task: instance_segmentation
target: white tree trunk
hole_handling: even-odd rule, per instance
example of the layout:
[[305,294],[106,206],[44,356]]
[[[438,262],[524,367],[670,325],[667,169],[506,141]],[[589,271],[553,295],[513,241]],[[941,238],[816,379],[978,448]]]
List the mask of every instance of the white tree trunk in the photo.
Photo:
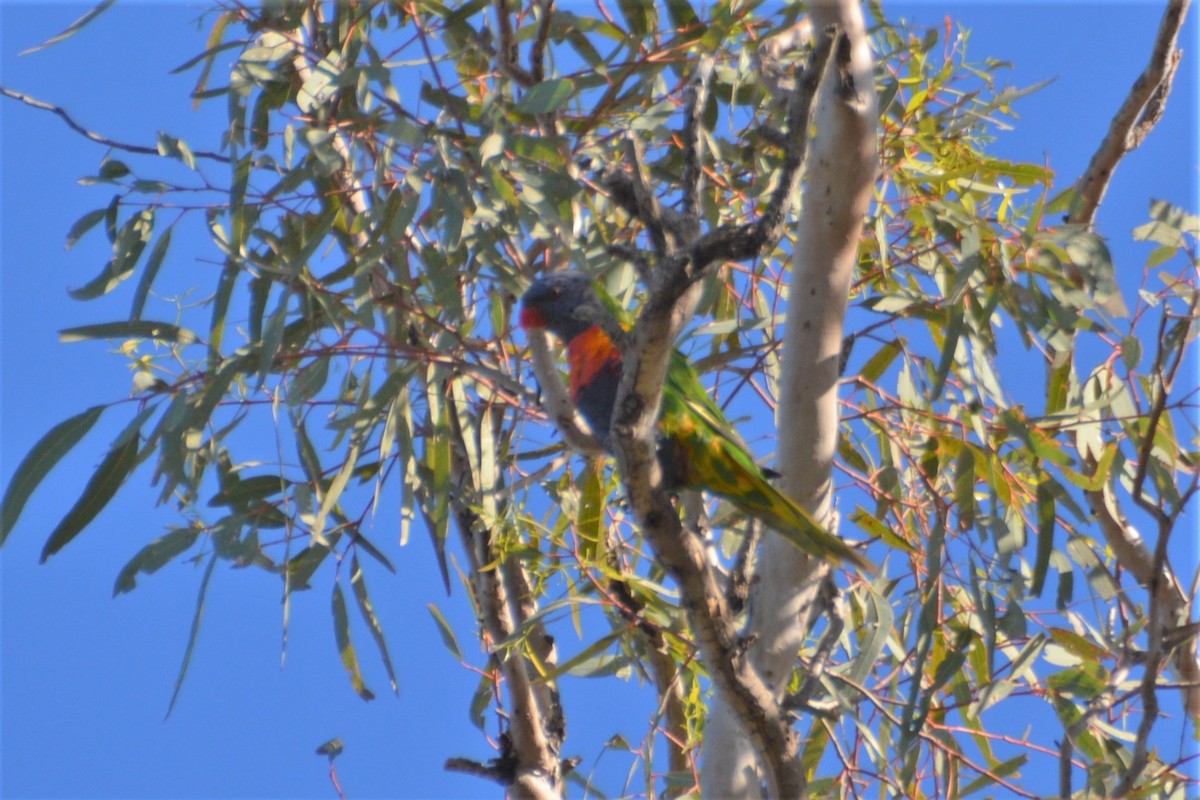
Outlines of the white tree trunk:
[[[810,13],[817,31],[833,23],[849,35],[851,49],[850,71],[857,97],[839,96],[836,75],[828,75],[821,88],[815,113],[816,134],[810,145],[793,257],[778,409],[779,459],[784,491],[801,500],[819,519],[832,524],[832,468],[838,433],[837,381],[846,307],[863,218],[871,200],[877,163],[877,114],[871,54],[860,6],[856,0],[817,2]],[[777,688],[789,675],[806,630],[808,609],[825,569],[776,535],[764,539],[751,595],[749,632],[755,640],[749,655],[766,682]],[[733,716],[718,696],[714,701],[706,729],[701,776],[703,798],[758,798],[761,794],[757,757]]]

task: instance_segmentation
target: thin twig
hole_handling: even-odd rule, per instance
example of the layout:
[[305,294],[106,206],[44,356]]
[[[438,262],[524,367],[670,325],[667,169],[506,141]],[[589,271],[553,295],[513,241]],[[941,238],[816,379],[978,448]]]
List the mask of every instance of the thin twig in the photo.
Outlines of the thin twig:
[[[73,130],[90,140],[114,149],[138,154],[158,156],[163,155],[157,147],[150,147],[119,142],[88,129],[79,123],[62,107],[43,101],[4,86],[0,86],[0,94],[35,108],[53,113],[61,118]],[[209,151],[191,151],[195,157],[207,159],[227,164],[232,162],[229,157]]]

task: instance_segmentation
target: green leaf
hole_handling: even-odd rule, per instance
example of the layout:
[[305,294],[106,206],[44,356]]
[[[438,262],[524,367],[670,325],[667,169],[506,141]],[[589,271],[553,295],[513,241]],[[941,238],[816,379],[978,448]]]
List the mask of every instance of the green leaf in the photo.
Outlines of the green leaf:
[[961,306],[954,306],[949,311],[949,318],[941,355],[928,396],[932,398],[940,398],[950,371],[955,362],[958,345],[964,330],[964,314]]
[[291,483],[278,475],[252,475],[251,476],[231,481],[211,498],[208,505],[215,508],[220,506],[245,508],[256,502],[281,493]]
[[997,778],[1003,778],[1016,773],[1028,760],[1028,755],[1022,753],[1006,761],[991,767],[987,773],[981,775],[963,788],[958,796],[965,797],[979,790],[994,784]]
[[344,595],[340,585],[335,582],[333,592],[332,605],[335,639],[341,662],[350,679],[353,690],[362,698],[367,701],[374,699],[374,694],[364,683],[350,635],[348,615]]
[[860,371],[860,376],[872,383],[876,383],[898,356],[902,353],[906,343],[902,338],[896,338],[884,344],[863,366]]
[[277,306],[268,319],[265,327],[260,345],[257,386],[261,387],[265,381],[267,375],[272,369],[282,341],[290,303],[291,293],[285,290],[279,298]]
[[149,575],[160,569],[177,556],[188,550],[196,542],[201,529],[195,525],[176,529],[166,535],[155,540],[141,549],[120,571],[115,583],[113,595],[129,592],[136,588],[136,577],[138,573]]
[[66,249],[71,249],[79,240],[84,234],[105,218],[108,212],[107,208],[95,210],[86,214],[75,222],[69,230],[66,243]]
[[143,210],[129,218],[116,234],[113,244],[113,256],[94,279],[80,288],[69,290],[68,294],[75,300],[91,300],[108,293],[132,274],[146,244],[152,236],[154,221],[154,213],[150,210]]
[[914,547],[898,535],[880,519],[866,510],[861,506],[857,506],[854,512],[850,515],[849,519],[870,536],[878,537],[892,547],[910,553],[916,552]]
[[574,83],[566,78],[552,78],[540,82],[531,87],[516,105],[518,111],[528,114],[545,114],[557,111],[570,99],[575,90]]
[[955,479],[955,505],[961,521],[963,525],[969,527],[974,525],[976,508],[975,497],[976,469],[976,460],[974,447],[968,446],[962,449],[956,464]]
[[217,561],[215,553],[210,559],[202,577],[185,652],[182,660],[166,715],[169,719],[178,699],[187,673],[194,650],[205,608],[207,590]]
[[122,273],[117,271],[114,260],[109,260],[98,275],[86,284],[76,289],[68,289],[68,295],[74,299],[81,300],[87,300],[94,299],[108,293],[131,274],[133,270],[128,270]]
[[101,180],[108,181],[113,181],[131,174],[131,170],[124,162],[110,158],[105,158],[101,165],[98,176]]
[[1051,479],[1044,474],[1037,487],[1037,551],[1030,593],[1033,597],[1041,597],[1053,549],[1053,542],[1056,523],[1056,507],[1055,498],[1050,485]]
[[356,556],[351,559],[351,583],[359,610],[371,633],[379,650],[392,689],[395,694],[399,695],[398,684],[384,633],[370,600],[364,577]]
[[331,553],[331,548],[318,543],[313,543],[289,560],[286,567],[287,573],[288,591],[297,591],[311,589],[309,582],[317,569]]
[[326,355],[316,357],[297,372],[294,377],[288,396],[289,401],[296,403],[304,403],[316,397],[328,380],[329,368],[332,358]]
[[220,359],[220,351],[225,329],[226,318],[231,297],[240,271],[237,263],[233,258],[228,258],[222,270],[213,301],[213,309],[208,339],[210,348],[210,360]]
[[893,632],[894,612],[886,598],[878,592],[876,588],[870,584],[865,584],[874,618],[874,622],[862,627],[865,637],[853,662],[850,677],[857,684],[863,683],[876,665],[876,661]]
[[296,103],[302,112],[309,113],[315,108],[322,105],[336,93],[339,79],[343,71],[342,54],[335,50],[326,55],[311,71],[296,96]]
[[338,736],[327,741],[317,748],[316,754],[327,756],[331,761],[338,756],[344,751],[344,743]]
[[43,563],[79,534],[109,502],[136,464],[140,436],[131,436],[124,442],[112,448],[98,467],[80,497],[51,534],[44,547],[40,559]]
[[172,324],[146,320],[132,320],[81,326],[61,330],[59,334],[60,341],[65,343],[99,339],[117,339],[144,338],[187,345],[197,341],[196,335],[190,331]]
[[93,426],[106,408],[98,405],[87,410],[56,425],[37,442],[17,467],[0,503],[0,547],[4,543],[15,524],[29,497],[49,472],[77,443]]
[[445,553],[450,517],[449,496],[451,458],[451,438],[446,408],[433,381],[434,372],[430,371],[430,390],[427,394],[429,435],[426,441],[425,463],[421,466],[423,473],[421,491],[419,497],[420,507],[433,543],[445,589],[449,593],[449,576]]
[[140,319],[144,309],[145,302],[170,245],[172,228],[168,227],[159,238],[151,252],[138,283],[131,307],[130,318],[134,320]]
[[699,19],[694,9],[687,0],[666,0],[666,7],[672,24],[676,30],[691,29],[699,23]]
[[325,491],[321,501],[321,505],[310,532],[312,537],[318,541],[322,541],[329,513],[333,510],[357,464],[360,451],[360,443],[355,441],[346,454],[345,459],[339,471]]
[[73,22],[63,31],[40,44],[22,51],[19,55],[25,56],[46,48],[72,36],[113,5],[116,0],[103,0],[101,2]]
[[494,699],[494,681],[488,674],[483,674],[472,697],[469,709],[469,718],[474,725],[482,731],[486,729],[484,715]]
[[446,647],[457,660],[463,661],[463,655],[458,643],[453,629],[435,604],[429,603],[427,607],[437,626],[440,634]]
[[617,630],[602,637],[547,673],[537,679],[538,683],[557,680],[562,675],[569,674],[576,677],[591,678],[609,676],[628,666],[629,659],[626,653],[620,648],[614,653],[607,652],[613,643],[623,638],[625,632]]
[[1111,652],[1069,629],[1058,627],[1050,627],[1048,631],[1052,640],[1057,644],[1084,661],[1091,663],[1097,662],[1101,659],[1114,657]]
[[600,550],[604,544],[602,527],[606,506],[606,496],[603,483],[603,461],[599,459],[591,459],[579,478],[579,486],[580,496],[575,523],[575,533],[579,540],[583,556],[588,559],[601,558],[602,554]]

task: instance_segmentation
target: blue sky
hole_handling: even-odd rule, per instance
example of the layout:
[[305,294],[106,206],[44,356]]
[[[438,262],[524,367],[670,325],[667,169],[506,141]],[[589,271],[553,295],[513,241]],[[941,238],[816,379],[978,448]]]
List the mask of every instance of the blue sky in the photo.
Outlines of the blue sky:
[[[83,536],[42,567],[37,564],[42,543],[125,420],[111,414],[35,495],[0,557],[0,792],[4,797],[331,797],[326,762],[313,749],[336,735],[346,742],[337,772],[351,798],[497,796],[495,787],[442,771],[446,757],[492,755],[468,719],[467,704],[477,680],[445,651],[425,606],[432,601],[465,632],[460,642],[471,653],[471,616],[460,590],[447,600],[439,588],[426,538],[419,534],[395,561],[399,575],[368,575],[399,673],[399,699],[385,692],[386,680],[360,630],[363,668],[379,699],[365,704],[350,691],[334,650],[327,594],[312,592],[294,598],[286,668],[280,668],[280,588],[264,576],[217,567],[191,672],[174,715],[164,722],[196,598],[201,570],[177,563],[140,582],[136,592],[112,599],[113,579],[132,554],[176,518],[156,507],[142,471]],[[3,99],[0,114],[0,484],[6,484],[22,455],[54,424],[97,402],[128,396],[130,375],[121,357],[104,355],[115,343],[59,344],[58,329],[116,318],[129,300],[81,305],[64,292],[88,281],[107,257],[101,236],[64,251],[65,234],[76,218],[108,202],[110,190],[75,183],[95,170],[104,152],[46,113]],[[80,122],[118,141],[151,145],[160,129],[200,147],[210,147],[224,125],[221,104],[190,108],[194,75],[167,73],[202,48],[209,26],[198,20],[203,4],[121,2],[75,38],[23,58],[17,53],[63,30],[86,6],[6,2],[0,5],[0,83],[67,108]],[[949,10],[974,31],[969,51],[976,60],[989,55],[1015,64],[1003,79],[1017,87],[1055,76],[1052,86],[1018,103],[1018,129],[1000,137],[992,152],[1004,158],[1050,162],[1064,187],[1080,172],[1145,60],[1162,9],[1158,3],[963,3],[884,4],[888,14],[939,27]],[[1145,221],[1151,198],[1160,198],[1197,210],[1197,31],[1193,13],[1184,42],[1185,58],[1165,118],[1144,146],[1123,162],[1099,218],[1123,275],[1138,277],[1148,248],[1129,243],[1129,230]],[[637,741],[653,708],[634,684],[565,680],[562,689],[570,726],[567,753],[593,756],[614,729]],[[195,252],[196,284],[211,286],[205,237],[180,231],[173,253]],[[397,523],[384,511],[377,520],[378,538],[392,543]],[[609,776],[622,774],[630,761],[610,752],[602,761]]]

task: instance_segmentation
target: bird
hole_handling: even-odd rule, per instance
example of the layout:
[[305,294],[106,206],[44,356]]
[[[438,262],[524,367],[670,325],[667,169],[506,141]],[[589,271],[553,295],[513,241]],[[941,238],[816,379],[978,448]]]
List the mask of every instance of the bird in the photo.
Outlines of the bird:
[[[673,492],[682,489],[708,491],[726,499],[746,515],[758,519],[802,551],[837,566],[846,563],[873,573],[874,567],[842,539],[826,530],[806,509],[771,485],[769,472],[760,467],[704,387],[685,355],[674,349],[664,383],[657,442],[665,487]],[[525,331],[549,331],[564,343],[567,355],[569,395],[605,450],[612,451],[611,426],[615,402],[622,374],[621,349],[597,319],[616,318],[611,302],[605,303],[594,281],[585,273],[574,270],[547,274],[537,279],[522,296],[519,324]]]

